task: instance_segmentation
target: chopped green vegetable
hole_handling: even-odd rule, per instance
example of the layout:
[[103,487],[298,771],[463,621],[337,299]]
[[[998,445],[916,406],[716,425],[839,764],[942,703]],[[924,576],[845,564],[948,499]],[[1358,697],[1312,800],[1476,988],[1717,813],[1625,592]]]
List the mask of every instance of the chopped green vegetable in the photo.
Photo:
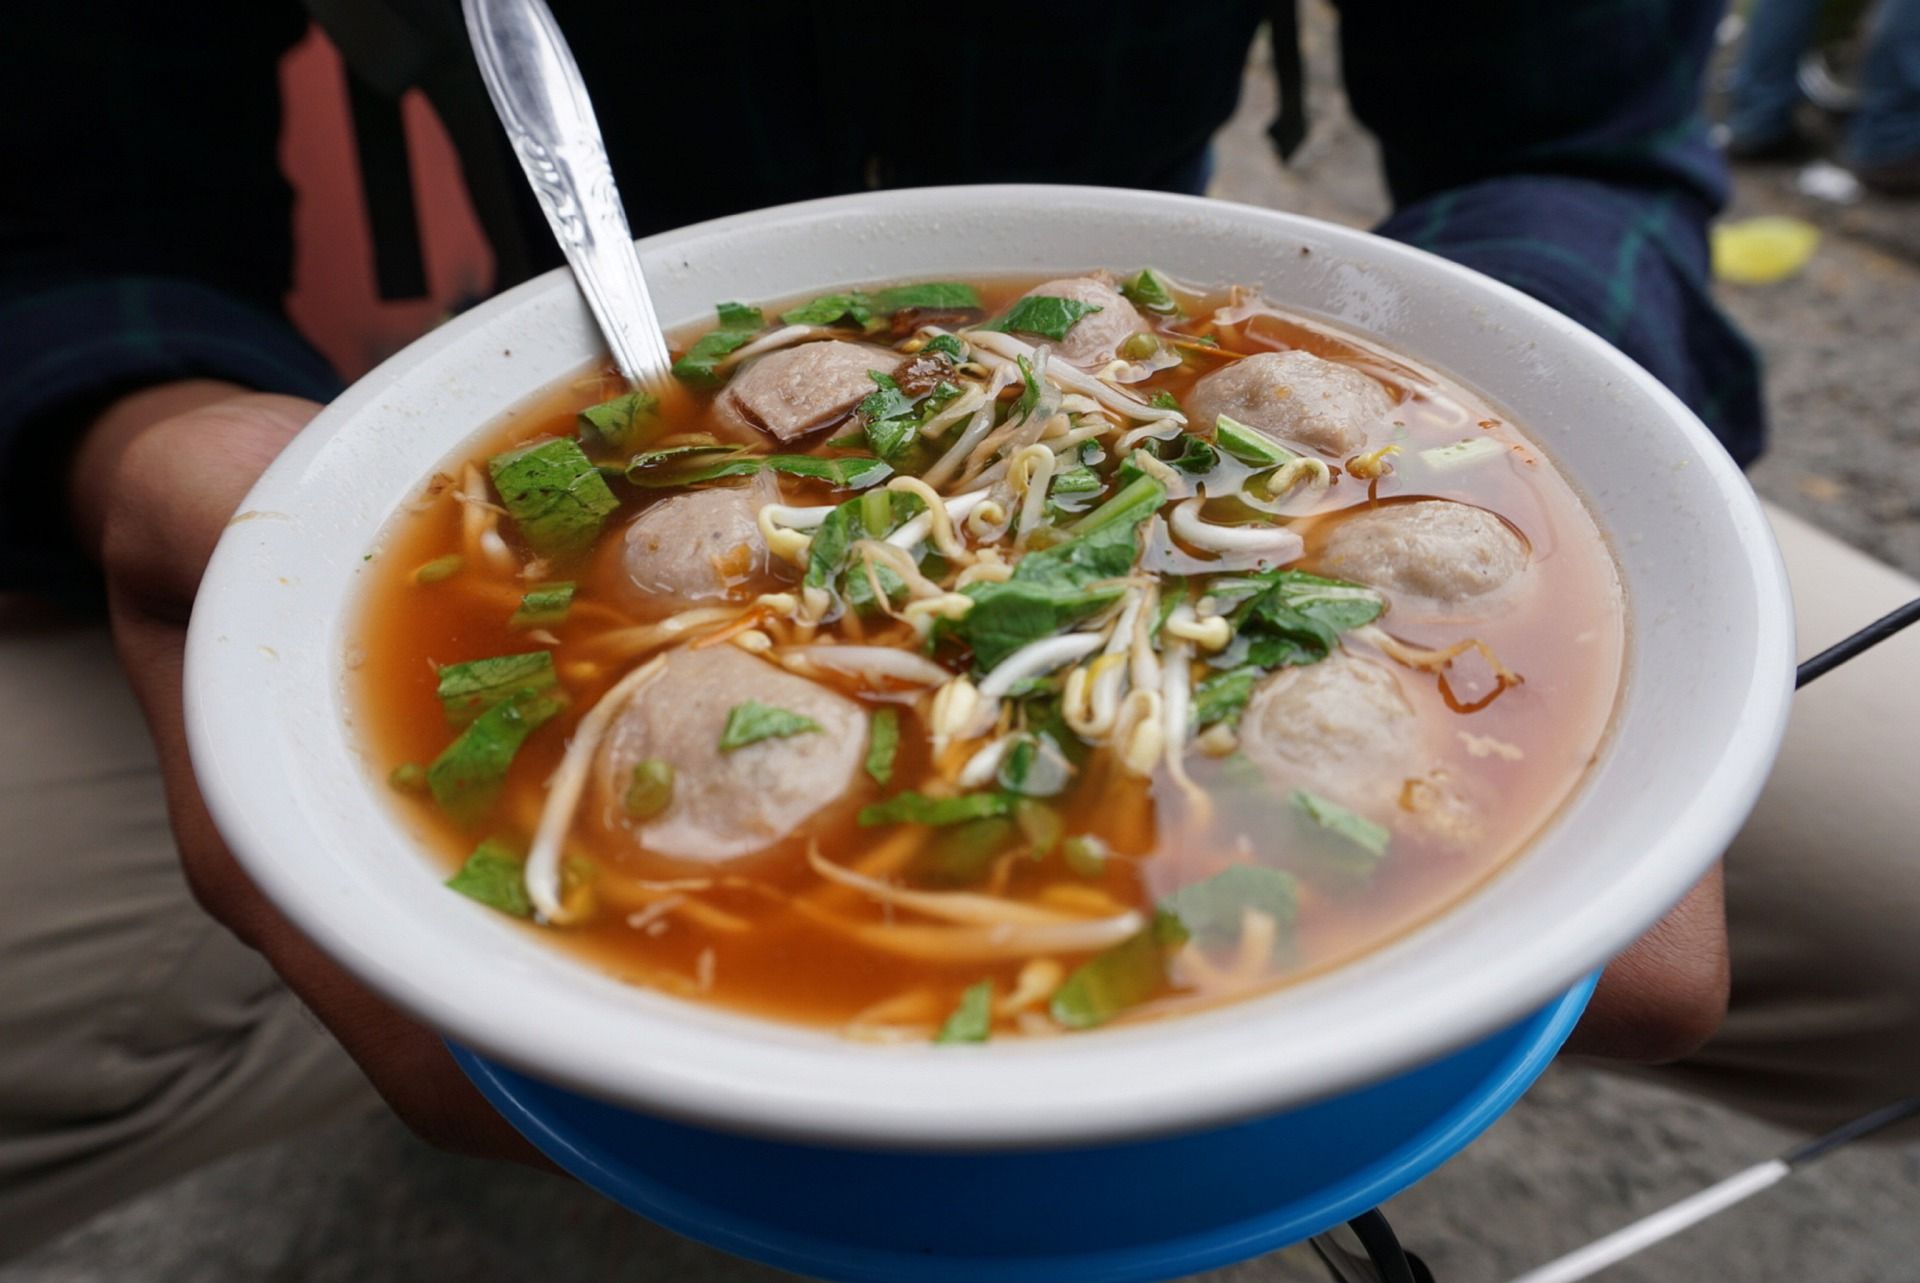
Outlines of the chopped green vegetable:
[[753,340],[764,326],[764,320],[758,309],[735,303],[722,303],[717,306],[719,327],[700,337],[688,352],[673,363],[672,373],[684,381],[699,386],[716,386],[724,381],[715,367],[720,360]]
[[1071,870],[1079,876],[1094,879],[1104,876],[1110,854],[1104,842],[1095,835],[1087,834],[1066,838],[1061,845],[1062,856]]
[[1084,316],[1104,310],[1098,306],[1077,300],[1048,296],[1029,296],[1021,299],[1001,318],[980,328],[991,330],[1036,334],[1056,341],[1063,340],[1070,329]]
[[973,287],[962,282],[939,282],[935,281],[904,285],[882,289],[875,296],[876,310],[888,314],[906,310],[951,311],[981,308],[981,302]]
[[490,838],[481,842],[456,873],[445,882],[446,886],[482,904],[513,916],[525,918],[532,916],[533,907],[524,887],[524,863],[511,847],[497,839]]
[[1194,727],[1204,727],[1222,721],[1232,724],[1237,721],[1262,673],[1258,667],[1248,665],[1216,672],[1203,679],[1194,690],[1192,709]]
[[417,583],[427,585],[443,582],[462,570],[465,564],[465,557],[460,554],[448,554],[424,563],[415,570],[414,578]]
[[861,402],[857,411],[862,420],[867,443],[881,459],[893,459],[915,441],[919,424],[912,399],[906,395],[892,377],[880,371],[869,371],[869,378],[876,384],[876,390]]
[[957,364],[964,362],[968,355],[967,346],[953,334],[940,334],[929,340],[921,351],[931,353],[940,353],[947,356]]
[[1032,856],[1041,860],[1051,853],[1058,844],[1064,829],[1064,823],[1059,814],[1053,807],[1030,797],[1022,797],[1015,803],[1013,815],[1016,825],[1029,844]]
[[582,435],[597,441],[602,447],[621,452],[630,452],[638,448],[658,423],[659,398],[645,392],[633,391],[580,411],[578,418]]
[[556,686],[557,680],[550,652],[540,651],[487,658],[444,666],[438,672],[437,692],[450,725],[467,726],[488,709],[506,699],[528,691],[544,694]]
[[1170,315],[1179,312],[1179,307],[1163,278],[1150,268],[1142,270],[1137,276],[1119,286],[1121,294],[1141,309],[1155,314]]
[[1177,399],[1170,391],[1160,390],[1153,395],[1148,404],[1155,408],[1179,411],[1183,408]]
[[988,817],[1001,817],[1011,813],[1015,799],[1012,795],[998,792],[966,794],[954,797],[936,798],[908,790],[882,802],[863,806],[857,816],[859,825],[867,827],[896,823],[913,823],[934,826],[945,826]]
[[947,630],[971,646],[977,669],[989,670],[1024,645],[1058,633],[1104,608],[1124,592],[1112,582],[1128,575],[1139,552],[1139,526],[1166,501],[1165,490],[1150,478],[1141,478],[1073,525],[1071,539],[1022,556],[1008,580],[973,584],[962,590],[976,602],[970,611]]
[[1294,878],[1285,872],[1260,866],[1235,865],[1206,880],[1182,888],[1161,900],[1158,908],[1177,917],[1189,936],[1202,944],[1217,945],[1238,939],[1246,909],[1266,913],[1283,930],[1292,926],[1297,913],[1297,888]]
[[1328,656],[1341,633],[1371,623],[1385,609],[1381,595],[1364,586],[1294,570],[1276,570],[1213,580],[1212,589],[1216,596],[1254,589],[1230,614],[1236,635],[1246,641],[1245,660],[1263,669],[1318,662]]
[[993,986],[990,980],[976,983],[965,990],[956,1008],[944,1023],[934,1040],[936,1044],[982,1043],[989,1039],[992,1021],[991,1006]]
[[1264,434],[1225,415],[1218,415],[1215,422],[1216,441],[1221,449],[1242,462],[1261,467],[1274,467],[1284,465],[1298,456],[1273,441]]
[[997,781],[1008,791],[1031,797],[1053,797],[1062,792],[1071,778],[1072,768],[1051,736],[1022,733],[1003,758],[997,772]]
[[606,482],[575,441],[555,438],[492,457],[489,467],[495,487],[505,507],[529,545],[542,556],[565,556],[583,552],[594,543],[607,517],[620,506]]
[[1177,916],[1158,912],[1152,922],[1132,937],[1105,950],[1075,970],[1053,995],[1049,1009],[1055,1021],[1071,1030],[1095,1027],[1154,997],[1166,985],[1166,954],[1186,941],[1187,935]]
[[1054,477],[1051,488],[1052,492],[1058,494],[1073,494],[1097,492],[1103,488],[1104,482],[1092,468],[1083,465],[1059,474]]
[[1496,438],[1485,436],[1465,439],[1446,445],[1418,451],[1418,457],[1431,469],[1444,472],[1458,470],[1507,453],[1508,446]]
[[884,786],[890,782],[899,741],[899,713],[891,706],[877,709],[870,720],[869,744],[865,760],[866,773],[877,783]]
[[1296,789],[1289,799],[1294,808],[1328,832],[1337,836],[1363,851],[1370,857],[1369,864],[1385,855],[1392,834],[1388,828],[1365,818],[1323,797],[1303,789]]
[[756,455],[738,447],[715,444],[675,446],[636,454],[627,465],[625,475],[628,482],[647,489],[688,486],[722,478],[749,475],[764,469],[792,476],[822,480],[839,489],[860,489],[886,479],[894,469],[883,460],[864,457],[832,459],[796,454]]
[[634,819],[648,819],[663,813],[672,802],[675,773],[672,764],[660,758],[648,758],[634,765],[632,776],[623,800],[626,813]]
[[1205,440],[1189,434],[1183,434],[1175,439],[1182,443],[1181,453],[1173,458],[1164,460],[1173,467],[1191,475],[1205,474],[1215,468],[1219,461],[1219,452]]
[[886,288],[872,294],[856,291],[823,295],[780,315],[784,323],[820,326],[832,325],[844,319],[863,328],[873,328],[874,318],[908,310],[949,311],[977,309],[982,305],[972,286],[959,282],[927,282]]
[[408,761],[396,765],[388,775],[388,784],[398,791],[418,794],[427,792],[427,780],[426,769],[420,762]]
[[481,714],[428,766],[428,786],[440,807],[460,823],[471,823],[485,813],[497,798],[512,760],[525,738],[562,709],[562,701],[525,689],[493,705]]
[[1152,333],[1145,331],[1137,331],[1126,338],[1119,346],[1116,353],[1119,357],[1133,361],[1143,361],[1153,356],[1159,349],[1159,341]]
[[1012,845],[1016,830],[1015,822],[1003,816],[989,816],[962,821],[939,829],[930,841],[916,853],[910,866],[910,875],[917,883],[944,886],[962,886],[978,884],[988,876],[995,861]]
[[806,587],[830,588],[845,569],[851,545],[863,538],[882,538],[924,510],[925,503],[915,495],[886,490],[873,490],[839,505],[815,531],[810,544],[808,567],[803,582]]
[[752,700],[748,700],[730,709],[719,744],[720,751],[728,752],[771,738],[786,738],[801,734],[821,731],[822,727],[814,719]]
[[511,627],[517,629],[545,628],[556,626],[564,621],[569,612],[576,585],[569,580],[535,586],[527,591],[509,621]]

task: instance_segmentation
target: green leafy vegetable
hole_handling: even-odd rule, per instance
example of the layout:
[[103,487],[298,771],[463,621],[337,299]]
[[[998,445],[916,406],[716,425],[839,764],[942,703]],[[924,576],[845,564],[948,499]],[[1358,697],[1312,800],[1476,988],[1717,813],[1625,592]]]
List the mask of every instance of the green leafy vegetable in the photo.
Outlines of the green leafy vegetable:
[[959,822],[939,828],[930,841],[916,853],[909,868],[911,878],[922,885],[961,886],[978,884],[988,876],[996,859],[1012,845],[1016,830],[1014,821],[1003,816],[989,816]]
[[672,374],[686,382],[703,387],[717,386],[724,381],[715,368],[720,360],[753,340],[764,326],[764,320],[758,309],[735,303],[722,303],[717,306],[719,327],[700,337],[688,352],[672,365]]
[[1063,340],[1072,326],[1087,315],[1101,311],[1102,307],[1077,300],[1048,296],[1029,296],[1021,299],[1000,319],[982,327],[990,330],[1037,334],[1056,341]]
[[1219,464],[1219,452],[1205,440],[1190,434],[1183,434],[1175,439],[1182,443],[1181,453],[1173,458],[1164,460],[1174,468],[1192,475],[1206,474]]
[[527,543],[543,556],[564,556],[582,553],[596,540],[606,519],[620,505],[605,481],[577,443],[568,439],[555,439],[531,445],[491,458],[489,467],[496,490]]
[[1214,580],[1214,593],[1254,591],[1231,612],[1236,634],[1246,642],[1245,661],[1264,669],[1319,662],[1331,652],[1341,633],[1371,623],[1384,610],[1384,599],[1365,586],[1293,570],[1277,570]]
[[735,447],[715,445],[689,445],[637,453],[626,467],[628,482],[646,488],[682,487],[728,477],[750,475],[763,469],[787,475],[821,480],[839,489],[861,489],[886,479],[894,469],[883,460],[866,457],[832,458],[795,454],[755,455]]
[[814,719],[752,700],[748,700],[730,709],[719,745],[720,751],[727,752],[770,738],[786,738],[805,733],[819,732],[823,729]]
[[1344,840],[1367,854],[1369,865],[1385,855],[1391,836],[1390,830],[1316,794],[1303,789],[1293,791],[1290,801],[1295,809],[1326,831]]
[[504,700],[527,692],[544,693],[556,687],[557,681],[550,652],[541,651],[486,658],[442,667],[438,673],[437,693],[449,723],[457,727],[468,725],[490,708]]
[[569,580],[535,586],[527,591],[509,621],[512,629],[524,629],[553,627],[563,622],[568,614],[576,585]]
[[487,906],[516,917],[532,917],[533,907],[524,887],[523,861],[511,847],[497,839],[490,838],[480,843],[455,874],[445,882],[446,886]]
[[877,709],[871,718],[868,750],[865,759],[865,770],[876,783],[884,786],[890,782],[899,741],[899,713],[891,706]]
[[427,769],[429,790],[441,808],[460,823],[470,823],[485,813],[497,798],[512,760],[526,737],[560,711],[564,703],[528,689],[497,702],[480,714]]
[[956,1008],[943,1025],[933,1041],[937,1044],[983,1043],[988,1040],[991,1029],[991,1005],[993,985],[991,981],[982,981],[968,987],[964,992]]
[[1053,995],[1049,1009],[1055,1021],[1071,1030],[1095,1027],[1156,996],[1167,984],[1166,959],[1169,952],[1185,942],[1188,935],[1177,916],[1158,912],[1152,922],[1137,934],[1095,956],[1074,971]]
[[1282,930],[1291,927],[1297,914],[1297,887],[1294,878],[1284,872],[1260,866],[1235,865],[1206,880],[1184,887],[1161,900],[1159,910],[1177,917],[1190,937],[1203,944],[1216,945],[1231,942],[1240,936],[1244,911],[1251,909],[1269,915]]
[[1083,465],[1059,474],[1053,479],[1051,491],[1056,494],[1073,494],[1097,492],[1103,488],[1104,482],[1092,468]]
[[847,566],[848,553],[853,543],[865,538],[882,538],[925,509],[924,502],[915,495],[885,490],[870,490],[866,494],[839,505],[814,533],[810,546],[808,567],[803,582],[808,587],[831,588]]
[[1260,467],[1276,467],[1292,461],[1296,455],[1273,441],[1262,433],[1225,415],[1219,415],[1215,423],[1216,440],[1220,448],[1240,461]]
[[951,311],[980,308],[982,304],[974,288],[964,282],[925,282],[881,289],[876,296],[876,310],[888,314],[906,310]]
[[627,452],[637,449],[658,424],[659,399],[649,393],[633,391],[581,411],[578,416],[582,434],[611,450]]
[[981,303],[973,287],[959,282],[928,282],[887,288],[872,294],[856,291],[823,295],[780,315],[784,323],[820,326],[833,325],[844,319],[863,328],[871,328],[875,318],[907,310],[953,311],[979,308]]
[[1237,721],[1251,695],[1254,686],[1262,675],[1261,670],[1251,664],[1213,673],[1199,683],[1194,692],[1192,708],[1194,726],[1204,727],[1223,720],[1230,724]]
[[957,364],[964,362],[968,354],[966,345],[953,334],[940,334],[929,340],[921,351],[944,354]]
[[1029,359],[1024,355],[1016,358],[1018,368],[1022,378],[1024,387],[1022,393],[1009,416],[1009,421],[1027,418],[1038,403],[1042,394],[1042,387]]
[[1183,409],[1176,397],[1170,391],[1162,390],[1155,393],[1148,404],[1155,408],[1179,411]]
[[1151,268],[1142,270],[1137,276],[1119,286],[1121,294],[1141,309],[1155,314],[1170,315],[1179,312],[1179,307],[1164,280]]
[[635,819],[649,819],[665,811],[672,801],[675,772],[672,764],[660,758],[647,758],[635,765],[623,801],[626,812]]
[[1029,797],[1053,797],[1062,792],[1070,781],[1072,768],[1052,737],[1044,734],[1021,733],[1003,758],[997,773],[997,780],[1004,789]]
[[1111,582],[1128,575],[1138,554],[1138,527],[1165,502],[1165,490],[1150,478],[1140,478],[1076,523],[1071,539],[1022,556],[1008,580],[971,584],[964,591],[976,605],[949,630],[972,648],[977,669],[990,669],[1023,646],[1062,631],[1113,603],[1124,590]]
[[869,827],[895,823],[913,823],[934,826],[951,825],[989,817],[1002,817],[1010,814],[1015,800],[1012,795],[997,792],[964,794],[956,797],[936,798],[908,790],[882,802],[862,807],[857,818],[860,826]]
[[869,371],[869,377],[876,385],[876,390],[861,402],[857,411],[862,420],[867,443],[881,459],[892,459],[914,442],[919,424],[912,399],[906,395],[892,377],[880,371]]

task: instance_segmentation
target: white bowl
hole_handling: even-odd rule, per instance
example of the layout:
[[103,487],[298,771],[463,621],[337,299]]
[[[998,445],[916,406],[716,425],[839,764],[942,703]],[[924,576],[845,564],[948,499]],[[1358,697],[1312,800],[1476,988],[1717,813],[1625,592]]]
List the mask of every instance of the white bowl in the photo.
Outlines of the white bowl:
[[473,435],[603,350],[570,277],[557,271],[459,317],[382,365],[324,411],[267,472],[244,505],[268,518],[234,524],[219,543],[194,612],[185,675],[192,758],[216,822],[258,886],[330,955],[388,998],[450,1037],[532,1075],[638,1110],[774,1137],[883,1147],[990,1148],[1087,1143],[1184,1130],[1270,1113],[1419,1064],[1524,1016],[1629,944],[1711,866],[1751,807],[1781,738],[1792,677],[1791,616],[1783,569],[1755,496],[1723,450],[1673,395],[1597,336],[1522,294],[1436,257],[1366,234],[1265,210],[1185,197],[1086,188],[1010,186],[920,190],[824,200],[725,219],[647,239],[642,256],[663,319],[671,325],[707,317],[716,299],[778,299],[843,284],[929,276],[1056,273],[1150,263],[1192,282],[1251,282],[1283,305],[1365,331],[1487,393],[1575,480],[1614,547],[1630,604],[1628,675],[1610,741],[1575,798],[1530,849],[1464,903],[1361,961],[1271,995],[1203,1014],[964,1052],[932,1047],[879,1048],[714,1010],[620,983],[441,886],[446,870],[411,838],[356,744],[342,692],[368,552],[395,509]]

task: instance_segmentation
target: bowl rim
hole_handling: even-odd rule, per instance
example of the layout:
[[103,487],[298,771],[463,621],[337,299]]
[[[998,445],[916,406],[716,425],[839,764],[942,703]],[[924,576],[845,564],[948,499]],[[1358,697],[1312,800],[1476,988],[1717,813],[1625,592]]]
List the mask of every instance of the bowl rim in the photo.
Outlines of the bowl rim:
[[[1537,944],[1523,977],[1484,972],[1446,988],[1419,1022],[1369,1020],[1283,1057],[1216,1020],[1195,1039],[1197,1015],[1031,1044],[997,1044],[963,1061],[944,1049],[887,1048],[766,1035],[771,1022],[743,1018],[655,1020],[637,1006],[629,1017],[672,1046],[637,1055],[631,1029],[610,1036],[549,1021],[532,1040],[520,1004],[499,1002],[451,972],[428,975],[389,956],[396,947],[344,913],[284,851],[304,835],[262,790],[241,719],[259,702],[219,661],[217,642],[260,613],[232,527],[210,561],[190,626],[183,683],[189,748],[209,813],[248,875],[305,935],[376,992],[449,1037],[513,1068],[612,1102],[700,1125],[796,1140],[888,1148],[997,1149],[1112,1141],[1223,1125],[1352,1088],[1430,1059],[1525,1017],[1634,939],[1684,894],[1722,852],[1753,805],[1783,735],[1793,664],[1792,618],[1783,565],[1757,498],[1732,460],[1677,397],[1598,335],[1510,286],[1411,246],[1297,215],[1197,197],[1129,190],[1045,185],[989,185],[853,194],[733,215],[642,239],[641,255],[662,258],[684,243],[803,224],[832,225],[868,216],[998,210],[1016,206],[1068,216],[1076,207],[1157,219],[1224,219],[1356,249],[1375,266],[1407,265],[1573,346],[1654,403],[1703,463],[1706,488],[1738,535],[1744,579],[1756,608],[1756,629],[1738,656],[1749,668],[1746,693],[1726,746],[1653,848],[1639,852],[1637,878],[1620,878]],[[415,370],[480,338],[526,303],[574,288],[562,267],[495,296],[389,358],[327,407],[258,481],[241,509],[290,510],[316,501],[299,490],[307,464]],[[1211,1057],[1199,1070],[1164,1074],[1167,1029],[1182,1030]],[[517,1001],[541,994],[543,980],[509,977]],[[489,426],[478,422],[448,436],[446,454]],[[351,578],[338,603],[350,607],[364,590]]]

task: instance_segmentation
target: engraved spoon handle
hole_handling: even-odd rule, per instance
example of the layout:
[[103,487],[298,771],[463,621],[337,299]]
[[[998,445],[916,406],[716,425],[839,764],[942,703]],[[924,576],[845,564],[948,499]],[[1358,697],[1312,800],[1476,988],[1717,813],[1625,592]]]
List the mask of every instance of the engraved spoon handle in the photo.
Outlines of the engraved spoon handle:
[[462,0],[466,23],[482,76],[504,128],[617,365],[628,380],[658,394],[668,378],[670,355],[645,282],[593,108],[575,60],[544,0]]

